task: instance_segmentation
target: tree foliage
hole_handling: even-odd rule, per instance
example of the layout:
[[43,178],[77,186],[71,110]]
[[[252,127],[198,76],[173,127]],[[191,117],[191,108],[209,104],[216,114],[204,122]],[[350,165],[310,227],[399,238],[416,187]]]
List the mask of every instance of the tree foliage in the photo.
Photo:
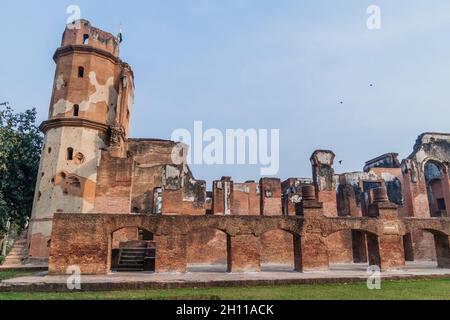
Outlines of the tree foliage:
[[12,225],[19,228],[23,227],[28,216],[30,216],[33,203],[34,192],[39,164],[43,138],[35,124],[36,118],[36,111],[34,108],[21,113],[17,113],[6,103],[0,107],[0,234],[4,233],[7,221],[10,220]]

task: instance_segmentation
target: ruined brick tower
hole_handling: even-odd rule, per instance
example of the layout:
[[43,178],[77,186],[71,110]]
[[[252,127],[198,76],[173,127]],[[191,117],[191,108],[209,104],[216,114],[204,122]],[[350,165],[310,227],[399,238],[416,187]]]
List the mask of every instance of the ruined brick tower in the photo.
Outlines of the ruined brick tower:
[[129,65],[119,59],[119,40],[113,35],[92,27],[88,21],[80,20],[66,27],[61,44],[54,56],[56,67],[55,77],[48,119],[40,127],[45,136],[29,232],[29,257],[33,259],[44,259],[48,257],[53,216],[54,212],[75,213],[86,213],[93,212],[97,180],[98,166],[100,162],[102,150],[108,151],[114,157],[124,156],[130,121],[130,116],[134,93],[133,73]]

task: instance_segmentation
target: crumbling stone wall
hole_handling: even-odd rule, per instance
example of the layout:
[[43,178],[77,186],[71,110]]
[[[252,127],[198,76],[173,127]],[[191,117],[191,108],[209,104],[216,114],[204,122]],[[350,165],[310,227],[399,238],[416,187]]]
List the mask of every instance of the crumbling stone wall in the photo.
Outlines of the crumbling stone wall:
[[298,211],[298,207],[302,199],[302,193],[301,191],[303,186],[309,185],[313,185],[313,180],[309,178],[290,178],[281,183],[282,195],[282,211],[284,215],[296,215]]
[[274,178],[263,178],[260,180],[261,206],[261,215],[282,215],[281,190],[281,183],[280,179]]
[[325,214],[329,216],[337,216],[336,191],[336,179],[333,166],[335,155],[332,151],[326,150],[318,150],[313,153],[310,160],[312,165],[314,186],[315,186],[317,199],[324,204]]

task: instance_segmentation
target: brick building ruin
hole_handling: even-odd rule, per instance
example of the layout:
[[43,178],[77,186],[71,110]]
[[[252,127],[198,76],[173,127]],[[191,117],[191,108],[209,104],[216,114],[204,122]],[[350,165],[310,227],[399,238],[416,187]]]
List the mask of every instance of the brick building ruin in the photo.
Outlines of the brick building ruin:
[[328,270],[330,264],[355,262],[379,265],[384,270],[404,267],[405,261],[422,260],[435,260],[438,267],[450,268],[450,134],[424,132],[417,140],[412,154],[400,163],[395,153],[386,154],[367,162],[362,172],[336,174],[333,167],[335,155],[332,151],[318,150],[311,155],[312,178],[290,178],[283,182],[275,178],[263,178],[258,181],[235,182],[229,176],[213,182],[212,192],[207,190],[205,181],[195,179],[185,160],[186,146],[175,142],[156,139],[133,139],[128,136],[134,93],[133,72],[128,64],[119,59],[119,40],[112,35],[91,26],[88,21],[81,20],[79,29],[68,25],[64,33],[61,46],[55,53],[56,73],[48,120],[41,125],[45,138],[28,238],[29,244],[29,260],[48,260],[50,273],[64,274],[68,266],[77,265],[87,274],[104,274],[112,270],[127,271],[185,272],[190,265],[206,264],[222,266],[224,272],[261,271],[268,264],[285,265],[296,271]]

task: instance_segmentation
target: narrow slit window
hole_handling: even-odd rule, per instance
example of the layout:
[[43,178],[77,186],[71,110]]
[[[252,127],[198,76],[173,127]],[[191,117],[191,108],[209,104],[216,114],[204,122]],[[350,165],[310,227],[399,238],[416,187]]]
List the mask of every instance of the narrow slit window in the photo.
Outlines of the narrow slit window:
[[69,161],[73,160],[73,152],[74,152],[73,148],[68,148],[67,151],[67,160]]
[[78,117],[79,115],[79,105],[77,104],[76,103],[73,107],[73,115],[74,117]]
[[79,78],[83,78],[84,76],[84,67],[81,67],[81,65],[78,69],[78,76]]
[[84,45],[88,45],[89,43],[89,36],[88,34],[84,34],[83,39],[83,43]]

